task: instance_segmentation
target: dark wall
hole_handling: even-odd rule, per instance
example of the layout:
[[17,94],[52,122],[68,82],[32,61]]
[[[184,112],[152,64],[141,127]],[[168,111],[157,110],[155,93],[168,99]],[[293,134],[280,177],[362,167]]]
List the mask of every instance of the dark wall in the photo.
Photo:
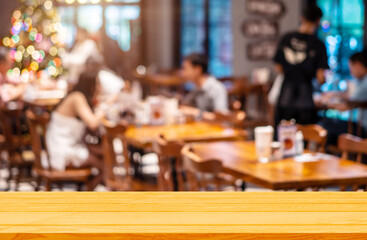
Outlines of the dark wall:
[[11,21],[12,14],[14,10],[15,10],[19,3],[18,0],[0,0],[0,36],[2,39],[5,35],[6,36],[10,35]]

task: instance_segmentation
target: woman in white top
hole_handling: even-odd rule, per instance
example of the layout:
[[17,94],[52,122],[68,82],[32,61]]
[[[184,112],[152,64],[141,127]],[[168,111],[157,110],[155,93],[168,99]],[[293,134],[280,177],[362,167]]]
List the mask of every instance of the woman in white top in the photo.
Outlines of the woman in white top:
[[81,75],[77,84],[74,88],[59,105],[52,114],[46,137],[46,141],[48,149],[51,164],[53,169],[61,171],[70,168],[97,167],[100,171],[99,179],[103,168],[102,161],[96,157],[90,154],[84,142],[84,137],[87,129],[96,130],[105,114],[104,112],[100,111],[93,112],[92,107],[93,100],[97,94],[99,86],[98,79],[98,69],[87,69],[87,71]]

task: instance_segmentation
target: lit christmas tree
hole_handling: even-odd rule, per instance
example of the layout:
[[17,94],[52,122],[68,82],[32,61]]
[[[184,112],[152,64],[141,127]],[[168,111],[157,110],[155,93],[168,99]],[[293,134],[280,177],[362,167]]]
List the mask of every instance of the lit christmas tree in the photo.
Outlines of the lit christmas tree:
[[51,0],[20,0],[21,6],[13,12],[12,20],[11,36],[4,38],[2,42],[4,46],[11,48],[10,53],[10,57],[15,61],[14,68],[8,71],[9,78],[16,78],[20,77],[24,81],[36,78],[40,79],[48,76],[54,78],[62,74],[63,70],[61,66],[61,56],[65,51],[61,46],[59,42],[58,33],[62,27],[58,17],[57,12]]

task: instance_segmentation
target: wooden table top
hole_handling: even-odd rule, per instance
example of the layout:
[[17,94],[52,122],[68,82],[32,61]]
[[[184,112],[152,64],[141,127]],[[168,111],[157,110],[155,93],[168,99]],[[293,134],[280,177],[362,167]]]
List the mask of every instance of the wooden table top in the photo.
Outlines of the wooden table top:
[[245,131],[237,130],[219,125],[205,122],[194,122],[192,123],[180,124],[174,125],[152,126],[134,127],[130,127],[127,132],[126,135],[128,141],[135,146],[145,148],[150,146],[151,144],[158,136],[163,134],[168,141],[183,141],[188,143],[191,142],[214,141],[226,141],[243,139],[246,135]]
[[161,73],[159,74],[150,74],[146,75],[145,80],[150,83],[162,86],[177,86],[182,85],[186,82],[176,73],[168,74]]
[[28,239],[73,240],[80,239],[109,239],[113,240],[122,239],[160,239],[169,240],[204,239],[208,240],[231,239],[260,239],[264,240],[281,239],[339,239],[367,239],[367,199],[365,193],[316,193],[278,192],[246,193],[242,192],[202,193],[177,192],[173,193],[141,193],[127,192],[101,193],[36,192],[32,193],[0,193],[0,236],[1,240]]
[[222,161],[225,171],[242,178],[247,181],[273,190],[290,189],[296,189],[313,187],[339,186],[344,184],[348,186],[355,184],[367,184],[367,166],[362,164],[355,163],[355,162],[323,154],[305,154],[300,158],[288,158],[283,160],[266,163],[261,163],[257,161],[255,146],[254,142],[239,141],[234,142],[200,143],[191,145],[194,153],[202,159],[217,159]]
[[63,99],[57,98],[54,98],[50,99],[37,99],[24,101],[27,103],[34,106],[43,107],[52,107],[57,105]]

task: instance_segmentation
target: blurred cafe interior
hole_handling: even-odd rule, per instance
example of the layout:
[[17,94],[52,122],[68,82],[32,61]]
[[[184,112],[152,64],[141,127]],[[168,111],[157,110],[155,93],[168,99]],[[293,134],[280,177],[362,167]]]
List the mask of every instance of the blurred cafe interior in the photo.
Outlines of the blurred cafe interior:
[[356,0],[13,0],[0,0],[0,191],[283,191],[367,191],[367,82],[366,17],[367,1]]

